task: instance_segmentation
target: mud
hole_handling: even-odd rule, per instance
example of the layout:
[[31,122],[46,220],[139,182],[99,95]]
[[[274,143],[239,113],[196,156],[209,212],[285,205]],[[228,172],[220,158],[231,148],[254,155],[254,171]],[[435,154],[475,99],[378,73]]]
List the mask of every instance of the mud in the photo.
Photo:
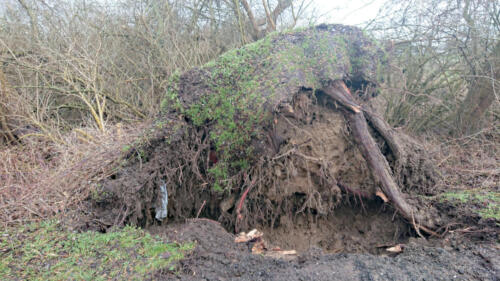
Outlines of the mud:
[[451,238],[436,242],[419,239],[412,239],[406,244],[402,253],[396,256],[387,256],[364,254],[326,254],[320,249],[314,247],[294,258],[289,260],[271,258],[251,254],[247,246],[233,243],[234,236],[226,232],[220,224],[214,221],[203,220],[191,220],[183,224],[164,227],[156,227],[150,230],[157,234],[165,235],[172,241],[196,241],[197,245],[193,253],[177,265],[175,271],[159,273],[158,280],[325,280],[500,280],[500,252],[498,245],[484,244],[478,244],[467,246],[458,240]]
[[412,229],[403,221],[397,218],[393,219],[394,211],[381,203],[373,201],[366,201],[363,208],[344,205],[338,207],[332,215],[315,217],[299,216],[282,217],[279,225],[274,227],[256,227],[264,232],[264,239],[274,246],[278,246],[283,249],[293,249],[303,253],[313,247],[320,248],[326,253],[364,253],[379,254],[386,250],[381,246],[405,243],[413,234]]

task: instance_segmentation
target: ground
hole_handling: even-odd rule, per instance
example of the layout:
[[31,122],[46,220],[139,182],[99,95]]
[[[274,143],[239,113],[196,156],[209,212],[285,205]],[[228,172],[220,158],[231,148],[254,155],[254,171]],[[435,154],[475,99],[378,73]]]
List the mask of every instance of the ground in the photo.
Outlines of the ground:
[[[500,247],[498,243],[498,231],[474,228],[470,226],[448,231],[444,237],[416,238],[404,232],[405,224],[401,221],[390,222],[389,212],[378,202],[365,202],[365,212],[346,206],[338,208],[339,216],[318,221],[316,226],[296,224],[290,229],[264,229],[264,235],[269,247],[279,246],[283,249],[297,249],[297,255],[274,258],[251,252],[252,243],[235,243],[235,234],[229,233],[218,221],[202,218],[151,226],[144,230],[129,226],[121,229],[113,229],[106,233],[89,231],[80,233],[72,231],[61,221],[53,220],[5,229],[0,234],[0,275],[3,280],[288,280],[500,280]],[[385,248],[398,244],[402,246],[402,253],[390,253]],[[344,236],[336,240],[340,234]],[[394,236],[400,231],[399,237]]]
[[[324,254],[322,250],[314,247],[289,260],[272,258],[251,254],[246,245],[239,245],[234,243],[234,235],[227,233],[216,221],[204,220],[190,220],[182,225],[153,230],[178,240],[197,241],[197,247],[192,253],[179,263],[180,274],[176,275],[165,276],[165,280],[175,279],[182,280],[500,280],[500,250],[498,246],[487,244],[466,245],[451,238],[447,241],[427,241],[423,239],[411,239],[402,253],[396,256],[360,254]],[[439,243],[440,247],[434,247],[433,243]]]

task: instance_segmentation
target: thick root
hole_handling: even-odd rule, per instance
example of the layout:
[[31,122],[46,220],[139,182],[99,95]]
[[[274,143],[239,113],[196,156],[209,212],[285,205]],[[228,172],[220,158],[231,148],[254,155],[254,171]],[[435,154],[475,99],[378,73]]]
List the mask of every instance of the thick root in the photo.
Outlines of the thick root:
[[[323,90],[327,95],[339,103],[347,109],[344,114],[352,131],[355,140],[359,147],[362,154],[366,161],[374,179],[379,184],[381,189],[393,205],[408,221],[412,222],[417,231],[421,229],[425,231],[435,227],[433,223],[427,219],[404,199],[395,180],[392,175],[391,169],[387,160],[378,147],[373,137],[369,134],[368,124],[365,115],[362,110],[356,110],[362,108],[354,100],[348,89],[342,81],[338,80],[331,84]],[[390,140],[389,144],[398,158],[403,156],[404,151],[400,149],[398,140],[382,125],[386,125],[374,118],[375,122],[379,125],[378,129],[381,131],[381,135]]]

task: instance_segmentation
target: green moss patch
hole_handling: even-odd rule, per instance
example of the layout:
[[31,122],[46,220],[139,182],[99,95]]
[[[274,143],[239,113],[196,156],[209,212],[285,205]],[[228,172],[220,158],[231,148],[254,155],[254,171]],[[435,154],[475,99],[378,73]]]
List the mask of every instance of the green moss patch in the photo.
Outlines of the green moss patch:
[[76,233],[64,230],[57,221],[48,221],[19,227],[7,229],[0,232],[0,275],[3,280],[129,280],[141,280],[145,278],[154,276],[160,270],[175,270],[175,262],[183,258],[185,254],[194,248],[194,243],[181,244],[164,242],[158,237],[153,237],[142,230],[129,226],[114,232],[106,233],[87,232],[81,233]]
[[475,206],[474,211],[484,218],[492,218],[500,222],[500,192],[489,191],[481,190],[462,190],[460,191],[451,191],[444,193],[440,195],[441,200],[456,203],[471,205]]
[[161,104],[165,112],[175,112],[185,117],[197,128],[209,128],[211,145],[217,152],[218,163],[208,171],[214,180],[214,189],[219,190],[230,188],[231,176],[251,166],[255,159],[251,146],[251,141],[265,138],[264,129],[271,127],[272,113],[280,103],[291,103],[295,94],[302,88],[315,89],[323,87],[329,81],[350,78],[375,82],[374,72],[380,61],[381,49],[358,29],[346,26],[332,25],[271,34],[260,40],[237,49],[229,51],[200,68],[189,71],[183,74],[178,73],[170,77],[165,97]]

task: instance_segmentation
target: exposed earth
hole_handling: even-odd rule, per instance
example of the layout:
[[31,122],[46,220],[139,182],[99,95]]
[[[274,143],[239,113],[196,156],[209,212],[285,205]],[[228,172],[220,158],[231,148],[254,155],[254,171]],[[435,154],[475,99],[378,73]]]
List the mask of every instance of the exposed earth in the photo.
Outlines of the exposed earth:
[[412,238],[406,243],[403,252],[397,255],[392,254],[374,255],[363,253],[350,253],[328,254],[319,248],[313,247],[291,258],[273,258],[252,254],[247,245],[234,243],[234,235],[227,232],[217,222],[206,219],[193,219],[183,224],[151,229],[155,233],[163,233],[173,240],[180,241],[196,241],[196,249],[177,265],[179,272],[163,274],[161,280],[318,280],[500,280],[500,250],[498,245],[483,243],[465,245],[462,240],[451,235],[445,240],[428,240]]

